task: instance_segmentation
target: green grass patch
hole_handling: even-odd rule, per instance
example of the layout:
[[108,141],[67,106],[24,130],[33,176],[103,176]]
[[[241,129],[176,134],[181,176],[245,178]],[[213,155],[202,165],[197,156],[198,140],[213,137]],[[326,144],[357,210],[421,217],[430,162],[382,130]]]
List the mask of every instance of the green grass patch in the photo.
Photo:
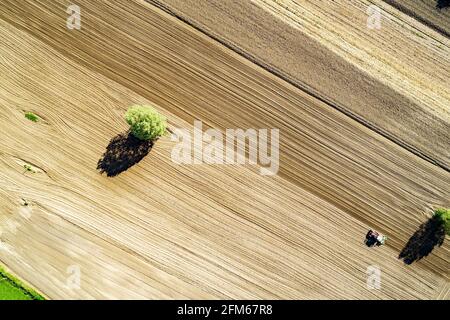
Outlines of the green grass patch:
[[444,224],[446,234],[449,235],[450,235],[450,209],[439,208],[434,211],[434,216],[438,217],[442,222],[443,226]]
[[43,296],[34,291],[33,289],[29,288],[18,279],[10,274],[0,267],[0,300],[45,300]]
[[39,121],[39,117],[35,114],[31,112],[26,112],[25,115],[26,118],[34,122],[38,122]]

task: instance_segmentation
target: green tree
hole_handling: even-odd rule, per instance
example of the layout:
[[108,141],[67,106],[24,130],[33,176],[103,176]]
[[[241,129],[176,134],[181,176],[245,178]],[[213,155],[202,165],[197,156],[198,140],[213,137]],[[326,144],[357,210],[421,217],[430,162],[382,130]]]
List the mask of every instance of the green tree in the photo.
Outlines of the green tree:
[[441,221],[443,226],[444,226],[446,234],[449,235],[450,235],[450,209],[439,208],[434,211],[434,216],[439,218]]
[[166,133],[167,125],[166,118],[157,112],[155,108],[151,106],[147,105],[135,105],[130,107],[127,111],[125,115],[125,119],[130,126],[131,133],[137,138],[141,140],[154,140],[158,138]]

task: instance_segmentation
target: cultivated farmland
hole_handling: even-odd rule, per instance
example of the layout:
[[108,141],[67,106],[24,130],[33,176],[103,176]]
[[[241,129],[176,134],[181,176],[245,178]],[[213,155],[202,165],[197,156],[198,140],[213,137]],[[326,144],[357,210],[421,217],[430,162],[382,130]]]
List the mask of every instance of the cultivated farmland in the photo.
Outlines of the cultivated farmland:
[[[81,11],[81,30],[66,28],[68,0],[2,0],[0,8],[0,205],[0,263],[51,299],[171,299],[175,298],[394,299],[446,299],[450,297],[448,237],[426,257],[409,265],[397,258],[410,238],[438,207],[450,208],[450,78],[450,40],[446,35],[385,2],[360,0],[332,2],[326,1],[158,1],[126,0],[106,1],[78,0]],[[143,160],[112,178],[96,169],[110,141],[129,130],[123,117],[129,105],[152,104],[167,118],[170,132],[183,127],[191,132],[194,120],[202,121],[204,127],[224,131],[229,128],[278,128],[280,133],[279,168],[277,175],[263,176],[255,165],[177,164],[170,157],[176,143],[169,135],[159,138]],[[375,2],[388,18],[379,30],[367,30],[367,6]],[[376,229],[389,237],[384,247],[368,248],[362,243],[368,229]],[[370,291],[367,286],[367,268],[374,265],[382,271],[382,288]],[[82,273],[79,287],[67,284],[74,269]],[[29,111],[39,119],[35,123],[23,115]]]

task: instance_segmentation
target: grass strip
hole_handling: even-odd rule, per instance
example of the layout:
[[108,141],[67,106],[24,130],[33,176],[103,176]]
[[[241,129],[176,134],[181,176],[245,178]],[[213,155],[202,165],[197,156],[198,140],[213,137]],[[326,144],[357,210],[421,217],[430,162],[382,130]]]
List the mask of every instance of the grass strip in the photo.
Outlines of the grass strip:
[[0,300],[45,300],[45,298],[34,290],[30,288],[17,278],[10,274],[0,267]]

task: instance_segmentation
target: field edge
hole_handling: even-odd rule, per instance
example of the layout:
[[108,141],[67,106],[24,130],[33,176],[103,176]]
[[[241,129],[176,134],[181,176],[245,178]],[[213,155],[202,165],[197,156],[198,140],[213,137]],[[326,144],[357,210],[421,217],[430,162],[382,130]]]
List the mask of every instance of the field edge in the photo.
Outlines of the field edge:
[[[0,279],[7,281],[9,284],[23,292],[26,296],[30,298],[29,300],[46,300],[46,298],[41,294],[37,292],[37,291],[27,284],[25,284],[23,280],[21,280],[15,276],[8,272],[4,266],[0,265]],[[0,300],[6,300],[1,296],[0,296]]]

